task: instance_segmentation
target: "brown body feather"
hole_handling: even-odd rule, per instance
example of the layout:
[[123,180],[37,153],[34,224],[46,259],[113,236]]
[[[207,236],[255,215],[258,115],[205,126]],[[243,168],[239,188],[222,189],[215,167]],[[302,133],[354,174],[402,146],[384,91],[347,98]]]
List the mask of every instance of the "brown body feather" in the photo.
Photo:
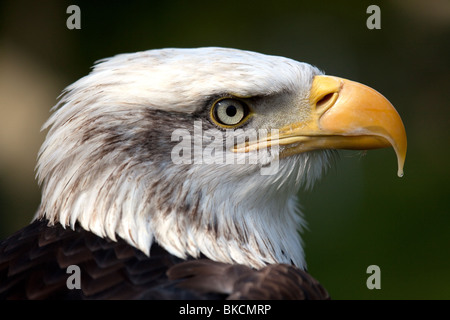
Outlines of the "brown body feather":
[[[328,299],[329,295],[316,280],[307,273],[293,266],[281,264],[273,265],[257,270],[241,265],[231,265],[206,259],[190,260],[184,261],[170,254],[154,243],[149,257],[119,238],[117,242],[101,238],[79,227],[75,230],[65,229],[60,225],[48,226],[48,221],[42,220],[34,222],[0,243],[0,299],[7,299]],[[66,282],[70,274],[66,269],[71,265],[78,265],[81,271],[81,289],[68,289]]]

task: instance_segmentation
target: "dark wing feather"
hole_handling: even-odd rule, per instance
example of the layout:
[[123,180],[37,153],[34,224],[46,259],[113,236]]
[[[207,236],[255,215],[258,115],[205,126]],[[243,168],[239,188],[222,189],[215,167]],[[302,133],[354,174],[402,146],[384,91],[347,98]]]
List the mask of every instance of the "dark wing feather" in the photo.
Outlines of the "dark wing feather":
[[[101,238],[79,227],[75,230],[65,229],[60,225],[48,226],[48,220],[34,222],[0,243],[0,299],[144,299],[148,298],[167,299],[186,299],[215,298],[214,295],[201,296],[193,292],[176,288],[176,281],[170,281],[166,275],[166,271],[172,266],[183,261],[168,253],[157,245],[153,245],[150,258],[120,239],[116,242]],[[66,268],[71,265],[76,265],[80,267],[81,273],[81,289],[68,289],[66,283],[69,275]]]
[[[233,265],[216,262],[206,259],[184,261],[172,255],[157,245],[153,245],[149,257],[119,238],[117,242],[101,238],[77,226],[75,230],[65,229],[61,225],[49,226],[46,220],[34,222],[0,243],[0,299],[227,299],[307,299],[330,298],[325,290],[307,273],[289,265],[272,265],[257,271],[242,265]],[[68,289],[66,283],[69,275],[66,268],[71,265],[78,265],[81,271],[81,289]]]
[[269,300],[281,299],[285,300],[289,299],[293,300],[318,299],[330,299],[328,292],[310,275],[306,272],[294,266],[285,264],[279,264],[269,265],[259,270],[255,270],[242,265],[231,265],[204,259],[181,262],[168,270],[169,279],[177,279],[182,280],[178,286],[199,292],[206,293],[215,292],[223,294],[226,299],[235,300]]

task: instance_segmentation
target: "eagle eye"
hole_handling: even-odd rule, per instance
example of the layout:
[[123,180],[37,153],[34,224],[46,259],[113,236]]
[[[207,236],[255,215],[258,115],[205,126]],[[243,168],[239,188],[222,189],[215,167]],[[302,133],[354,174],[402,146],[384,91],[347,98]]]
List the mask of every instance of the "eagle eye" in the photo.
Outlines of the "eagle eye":
[[241,100],[233,98],[225,98],[215,102],[211,110],[211,115],[214,122],[219,125],[226,128],[232,128],[237,126],[241,124],[248,118],[249,112],[249,108],[247,104]]

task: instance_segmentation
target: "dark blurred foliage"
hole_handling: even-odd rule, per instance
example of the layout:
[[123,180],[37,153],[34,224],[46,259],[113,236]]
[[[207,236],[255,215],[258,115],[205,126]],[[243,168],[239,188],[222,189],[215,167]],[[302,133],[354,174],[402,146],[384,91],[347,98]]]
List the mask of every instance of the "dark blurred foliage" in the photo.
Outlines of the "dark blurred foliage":
[[[377,89],[393,103],[404,121],[408,136],[408,149],[404,178],[396,177],[396,161],[394,152],[388,149],[365,152],[342,152],[340,158],[313,190],[301,192],[300,197],[305,217],[310,224],[304,235],[309,271],[326,287],[334,299],[450,299],[450,210],[447,184],[450,176],[448,162],[449,153],[450,31],[450,2],[444,0],[414,1],[249,1],[27,1],[0,1],[0,204],[0,238],[6,236],[30,221],[39,203],[40,196],[33,170],[38,149],[45,136],[39,129],[63,88],[88,73],[96,60],[120,53],[167,47],[225,46],[284,56],[316,65],[327,73],[358,81]],[[381,9],[381,30],[370,30],[366,27],[367,7],[376,3]],[[370,290],[366,287],[367,267],[373,264],[381,267],[381,290]],[[81,8],[81,30],[66,29],[67,8],[72,3]],[[34,71],[30,81],[22,81],[15,70]],[[39,94],[46,94],[38,108],[37,104]]]

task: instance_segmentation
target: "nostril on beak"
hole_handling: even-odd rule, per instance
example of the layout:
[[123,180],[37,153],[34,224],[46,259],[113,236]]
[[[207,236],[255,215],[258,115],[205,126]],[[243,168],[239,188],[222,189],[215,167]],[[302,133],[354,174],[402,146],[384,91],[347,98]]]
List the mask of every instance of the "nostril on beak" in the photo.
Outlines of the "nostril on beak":
[[320,112],[324,112],[336,101],[338,93],[337,92],[333,92],[325,95],[319,100],[316,103],[316,110]]

